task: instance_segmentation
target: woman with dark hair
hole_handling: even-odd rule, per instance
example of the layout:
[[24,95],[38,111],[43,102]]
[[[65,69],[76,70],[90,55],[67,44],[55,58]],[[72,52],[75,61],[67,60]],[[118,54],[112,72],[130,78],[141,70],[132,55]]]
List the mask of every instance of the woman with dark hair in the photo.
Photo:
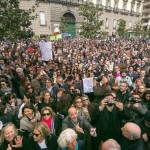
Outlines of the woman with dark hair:
[[2,129],[3,125],[9,122],[13,122],[13,119],[11,113],[8,113],[8,111],[6,107],[7,106],[1,105],[0,106],[0,131]]
[[3,126],[0,138],[0,150],[30,150],[28,146],[28,144],[26,138],[22,136],[21,132],[18,131],[13,123],[7,123]]
[[59,99],[56,104],[56,110],[57,114],[58,114],[63,117],[62,118],[63,120],[66,116],[67,118],[68,113],[68,109],[69,109],[71,105],[70,96],[68,94],[64,93],[63,93]]
[[30,138],[29,143],[29,149],[34,150],[57,150],[58,146],[57,143],[57,139],[55,135],[51,134],[50,135],[50,130],[46,124],[42,122],[40,122],[36,124],[33,130],[33,134],[32,132],[33,136]]
[[18,126],[19,128],[19,122],[18,115],[19,109],[22,103],[21,99],[16,98],[16,95],[13,93],[7,93],[9,94],[5,95],[4,100],[4,105],[6,105],[8,112],[9,114],[10,112],[13,117],[14,122],[17,128]]
[[38,121],[40,121],[41,116],[39,112],[37,111],[36,110],[33,105],[32,103],[26,103],[24,107],[22,108],[22,112],[23,116],[20,121],[20,128],[23,132],[26,137],[28,137],[31,132],[32,132],[35,125]]
[[150,110],[150,90],[147,90],[143,95],[143,104],[146,106],[147,110]]

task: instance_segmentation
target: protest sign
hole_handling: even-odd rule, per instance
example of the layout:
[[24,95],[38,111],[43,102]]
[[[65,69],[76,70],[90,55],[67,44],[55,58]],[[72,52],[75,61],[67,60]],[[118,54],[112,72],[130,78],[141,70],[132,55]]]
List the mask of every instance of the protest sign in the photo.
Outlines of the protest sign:
[[93,92],[93,77],[89,78],[84,78],[83,81],[83,92],[85,93],[89,93]]
[[39,44],[40,49],[42,57],[42,60],[47,61],[52,60],[53,59],[52,50],[52,46],[51,42],[47,41],[48,42],[42,41],[40,41]]

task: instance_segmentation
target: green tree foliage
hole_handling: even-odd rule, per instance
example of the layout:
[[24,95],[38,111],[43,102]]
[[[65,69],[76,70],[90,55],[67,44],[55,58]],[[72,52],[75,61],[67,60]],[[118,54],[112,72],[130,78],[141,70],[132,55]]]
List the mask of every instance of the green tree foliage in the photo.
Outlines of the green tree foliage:
[[99,5],[95,5],[92,3],[90,3],[86,2],[86,3],[81,5],[79,8],[79,15],[82,16],[83,16],[84,20],[81,24],[80,31],[81,31],[80,34],[87,38],[93,38],[99,35],[100,35],[101,31],[101,27],[103,23],[104,22],[100,21],[100,17],[102,13],[102,10]]
[[122,19],[119,19],[118,21],[118,25],[117,32],[120,37],[124,37],[126,33],[126,21]]
[[63,15],[60,19],[60,24],[59,28],[62,33],[66,33],[67,31],[67,24],[66,19]]
[[142,23],[143,22],[139,21],[134,24],[136,25],[134,25],[132,30],[135,37],[136,36],[137,38],[137,36],[141,36],[144,35],[144,29],[142,25]]
[[142,25],[142,21],[139,21],[134,24],[132,29],[134,36],[138,37],[142,36],[140,37],[146,38],[150,37],[150,29],[146,27],[143,27]]
[[30,15],[35,12],[35,10],[38,5],[38,1],[35,1],[35,5],[33,6],[28,10],[24,10],[20,9],[19,4],[20,6],[20,1],[18,0],[0,0],[0,37],[7,37],[11,40],[18,39],[22,39],[30,37],[34,34],[30,26],[31,26],[32,22],[36,17],[36,15]]

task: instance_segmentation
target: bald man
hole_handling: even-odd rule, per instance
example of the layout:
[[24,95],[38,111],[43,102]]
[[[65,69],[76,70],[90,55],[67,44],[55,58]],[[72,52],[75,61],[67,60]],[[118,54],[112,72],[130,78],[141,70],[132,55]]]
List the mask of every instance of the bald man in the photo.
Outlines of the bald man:
[[122,134],[124,137],[125,138],[121,146],[121,150],[145,150],[143,140],[142,142],[141,135],[141,131],[140,127],[136,124],[131,122],[129,122],[125,124],[124,127],[121,128],[122,132]]
[[119,144],[118,144],[116,140],[112,139],[109,139],[103,143],[101,149],[102,150],[121,150],[121,148]]
[[78,135],[78,140],[84,140],[86,135],[85,132],[85,130],[90,132],[89,133],[93,136],[96,136],[93,134],[96,134],[96,132],[92,125],[82,116],[78,116],[78,114],[76,108],[72,107],[71,106],[68,110],[68,115],[63,121],[62,126],[62,130],[64,130],[68,128],[70,128],[74,130],[75,130]]

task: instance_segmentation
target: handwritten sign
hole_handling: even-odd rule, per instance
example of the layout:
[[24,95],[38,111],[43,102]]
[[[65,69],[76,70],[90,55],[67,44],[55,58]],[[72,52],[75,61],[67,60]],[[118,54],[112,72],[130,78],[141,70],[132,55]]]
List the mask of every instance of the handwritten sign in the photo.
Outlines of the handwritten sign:
[[83,92],[85,93],[89,93],[93,92],[93,77],[89,78],[84,78],[83,81]]
[[51,42],[47,41],[48,42],[42,41],[40,41],[39,44],[40,49],[42,57],[42,60],[47,61],[52,60],[53,59],[52,50],[52,46]]

